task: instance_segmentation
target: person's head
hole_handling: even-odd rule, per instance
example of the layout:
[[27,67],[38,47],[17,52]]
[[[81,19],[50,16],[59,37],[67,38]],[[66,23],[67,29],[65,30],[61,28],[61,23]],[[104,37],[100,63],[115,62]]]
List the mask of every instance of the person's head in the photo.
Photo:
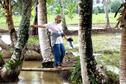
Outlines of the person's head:
[[62,19],[61,15],[57,15],[55,18],[55,22],[58,24],[61,23]]

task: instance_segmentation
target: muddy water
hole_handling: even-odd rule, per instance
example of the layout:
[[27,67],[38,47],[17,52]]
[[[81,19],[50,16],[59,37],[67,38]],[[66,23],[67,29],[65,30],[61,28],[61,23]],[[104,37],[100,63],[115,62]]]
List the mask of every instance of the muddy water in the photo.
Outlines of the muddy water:
[[[7,84],[11,84],[69,84],[69,83],[62,79],[57,73],[53,72],[42,72],[38,71],[40,72],[34,71],[21,71],[20,75],[19,76],[19,81],[18,82],[10,83]],[[41,62],[35,61],[26,61],[23,63],[23,67],[30,68],[37,68],[41,67]],[[5,43],[10,44],[11,43],[10,38],[11,37],[7,34],[0,34],[1,38]]]
[[[70,84],[68,82],[62,79],[59,75],[54,72],[43,72],[29,71],[22,71],[19,76],[19,81],[16,83],[14,84]],[[24,62],[23,67],[27,67],[32,68],[33,67],[34,68],[41,67],[41,62],[31,61],[26,61],[28,62]]]

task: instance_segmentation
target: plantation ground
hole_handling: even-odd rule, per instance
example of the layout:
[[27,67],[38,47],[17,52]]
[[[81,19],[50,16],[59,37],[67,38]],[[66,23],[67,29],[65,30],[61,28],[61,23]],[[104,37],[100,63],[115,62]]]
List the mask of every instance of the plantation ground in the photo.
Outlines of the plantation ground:
[[[102,25],[103,27],[106,21],[105,20],[105,14],[103,13],[98,13],[100,14],[95,15],[97,14],[93,14],[92,19],[93,23],[92,21],[93,25],[97,25],[95,26],[100,25],[98,26]],[[67,25],[77,25],[79,21],[79,17],[78,14],[73,14],[73,16],[74,16],[71,20],[67,15],[65,16]],[[7,26],[5,17],[1,16],[3,17],[0,17],[0,29],[6,29],[7,31]],[[21,16],[13,16],[14,23],[15,27],[19,26],[21,20]],[[114,17],[114,14],[116,13],[110,13],[109,15],[110,23],[113,24],[117,23],[117,21],[118,15],[115,19]],[[48,23],[55,21],[54,20],[55,15],[48,15]],[[31,25],[33,22],[34,16],[32,16],[31,21]]]

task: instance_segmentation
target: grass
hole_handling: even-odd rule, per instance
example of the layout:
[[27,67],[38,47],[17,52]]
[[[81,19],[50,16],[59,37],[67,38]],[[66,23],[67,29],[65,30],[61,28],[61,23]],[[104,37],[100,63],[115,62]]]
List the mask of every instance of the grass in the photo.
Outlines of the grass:
[[[121,35],[118,33],[114,33],[116,34],[98,34],[92,35],[93,49],[95,54],[96,53],[101,55],[95,55],[96,60],[97,64],[104,67],[105,68],[105,72],[109,78],[113,80],[113,83],[113,84],[117,84],[119,83],[114,83],[114,82],[118,82],[119,78],[119,53],[120,47]],[[75,75],[71,74],[75,77],[72,81],[76,80],[74,79],[80,76],[75,76],[78,74],[75,74]],[[76,35],[75,37],[72,37],[76,39],[75,41],[76,43],[78,39]],[[72,73],[78,72],[79,75],[79,69],[78,71],[76,70],[77,71],[72,71]],[[79,66],[80,65],[75,66],[78,68]],[[80,79],[79,77],[78,81]],[[78,52],[77,50],[76,52]],[[108,82],[110,82],[109,80]],[[107,82],[106,84],[108,84]]]
[[[97,14],[93,14],[92,17],[92,23],[95,24],[105,24],[105,14],[103,13],[98,13],[100,14],[95,15]],[[65,16],[66,20],[66,22],[68,25],[71,24],[78,24],[79,20],[79,15],[77,14],[73,14],[74,17],[72,18],[74,19],[70,19],[67,15]],[[117,23],[117,20],[118,16],[115,18],[114,19],[114,14],[116,13],[110,13],[109,15],[110,23]],[[53,21],[54,16],[49,15],[48,19],[50,23],[52,21]]]
[[92,39],[93,37],[92,41],[93,41],[94,52],[105,51],[117,51],[115,52],[119,51],[120,45],[119,47],[120,43],[120,38],[121,38],[119,33],[115,33],[117,34],[106,34],[96,35],[98,34],[94,35],[93,35]]
[[[113,66],[118,68],[119,66],[119,55],[120,49],[121,39],[121,35],[118,33],[114,33],[116,34],[96,34],[92,35],[93,51],[96,58],[97,63],[104,66],[109,66],[107,65]],[[73,36],[75,49],[73,49],[73,52],[78,52],[78,36]],[[65,40],[65,45],[68,50],[69,47],[66,43],[66,42]]]
[[[121,35],[118,33],[114,33],[116,34],[93,34],[92,37],[93,46],[94,54],[95,57],[98,65],[103,66],[105,68],[105,72],[109,78],[110,78],[115,82],[119,81],[118,80],[119,74],[119,53],[120,47]],[[77,80],[81,79],[77,77],[81,76],[78,74],[80,74],[78,69],[80,69],[80,65],[78,65],[80,64],[76,65],[76,70],[71,72],[74,74],[71,75],[72,79],[71,80],[75,82],[77,82],[74,80],[79,79]],[[78,44],[78,38],[77,36],[73,36],[74,40],[74,44]],[[78,52],[78,46],[75,48],[77,48],[76,51],[73,52]],[[112,83],[115,84],[119,84],[117,83]],[[80,61],[79,59],[78,61]],[[106,84],[108,84],[107,82]]]
[[[104,13],[100,13],[100,14],[95,15],[97,14],[93,14],[92,18],[93,16],[93,24],[99,24],[97,23],[104,24],[105,24],[105,14]],[[115,19],[114,17],[114,14],[116,13],[110,13],[109,16],[110,23],[117,23],[117,21],[118,15]]]
[[[114,81],[118,81],[119,74],[118,76],[119,71],[118,73],[119,69],[118,71],[119,65],[119,53],[120,43],[121,35],[118,33],[114,33],[116,34],[95,34],[92,36],[93,46],[94,53],[97,53],[101,55],[95,56],[98,66],[99,65],[100,65],[104,66],[105,70],[105,72],[109,78],[110,78]],[[80,62],[78,59],[78,64],[76,66],[75,70],[73,70],[70,79],[69,77],[70,82],[71,80],[73,84],[77,84],[77,83],[79,84],[79,82],[81,83],[80,67]],[[72,37],[74,40],[74,46],[75,48],[70,50],[71,51],[68,51],[69,49],[69,47],[66,40],[64,40],[65,47],[67,52],[73,52],[71,53],[76,52],[77,52],[77,53],[79,57],[78,46],[78,36],[72,36]],[[37,44],[38,44],[38,37],[36,36],[32,36],[31,38],[30,36],[29,43],[34,44],[32,43]],[[119,83],[115,83],[113,84],[117,84]],[[77,58],[79,58],[78,56]],[[106,84],[108,84],[107,82]]]
[[[111,65],[117,67],[119,66],[119,53],[120,47],[121,35],[118,33],[114,33],[116,34],[96,34],[92,35],[93,49],[94,54],[98,63],[98,64],[107,65]],[[79,44],[78,43],[78,36],[72,36],[73,40],[74,39],[73,43],[74,45],[74,49],[70,49],[70,47],[67,42],[68,41],[64,40],[64,44],[65,44],[66,51],[69,51],[75,53],[79,56],[78,49]],[[29,43],[32,44],[38,44],[39,40],[38,42],[38,37],[34,36],[32,36],[31,38],[30,36]]]
[[[94,23],[92,24],[105,24],[105,14],[103,13],[98,13],[100,14],[95,15],[97,14],[93,14],[92,18],[93,18],[92,22]],[[74,24],[78,24],[79,20],[79,15],[77,14],[73,14],[74,18],[73,16],[73,19],[70,19],[67,15],[65,16],[67,25]],[[6,18],[3,16],[4,17],[0,17],[0,28],[5,29],[7,29]],[[21,18],[21,16],[13,16],[14,24],[15,26],[19,26]],[[117,23],[117,18],[114,18],[114,13],[110,13],[109,15],[110,21],[110,23]],[[55,15],[48,15],[48,21],[49,23],[54,21],[54,19]],[[31,20],[31,25],[33,22],[33,18],[35,17],[32,17]]]

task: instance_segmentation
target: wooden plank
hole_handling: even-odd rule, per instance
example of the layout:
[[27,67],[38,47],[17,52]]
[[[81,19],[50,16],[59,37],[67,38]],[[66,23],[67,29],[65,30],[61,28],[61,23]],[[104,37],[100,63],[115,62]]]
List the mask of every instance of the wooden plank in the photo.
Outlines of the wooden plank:
[[22,68],[21,72],[22,71],[40,71],[49,72],[62,71],[68,71],[74,68],[75,67],[65,67],[61,68]]

